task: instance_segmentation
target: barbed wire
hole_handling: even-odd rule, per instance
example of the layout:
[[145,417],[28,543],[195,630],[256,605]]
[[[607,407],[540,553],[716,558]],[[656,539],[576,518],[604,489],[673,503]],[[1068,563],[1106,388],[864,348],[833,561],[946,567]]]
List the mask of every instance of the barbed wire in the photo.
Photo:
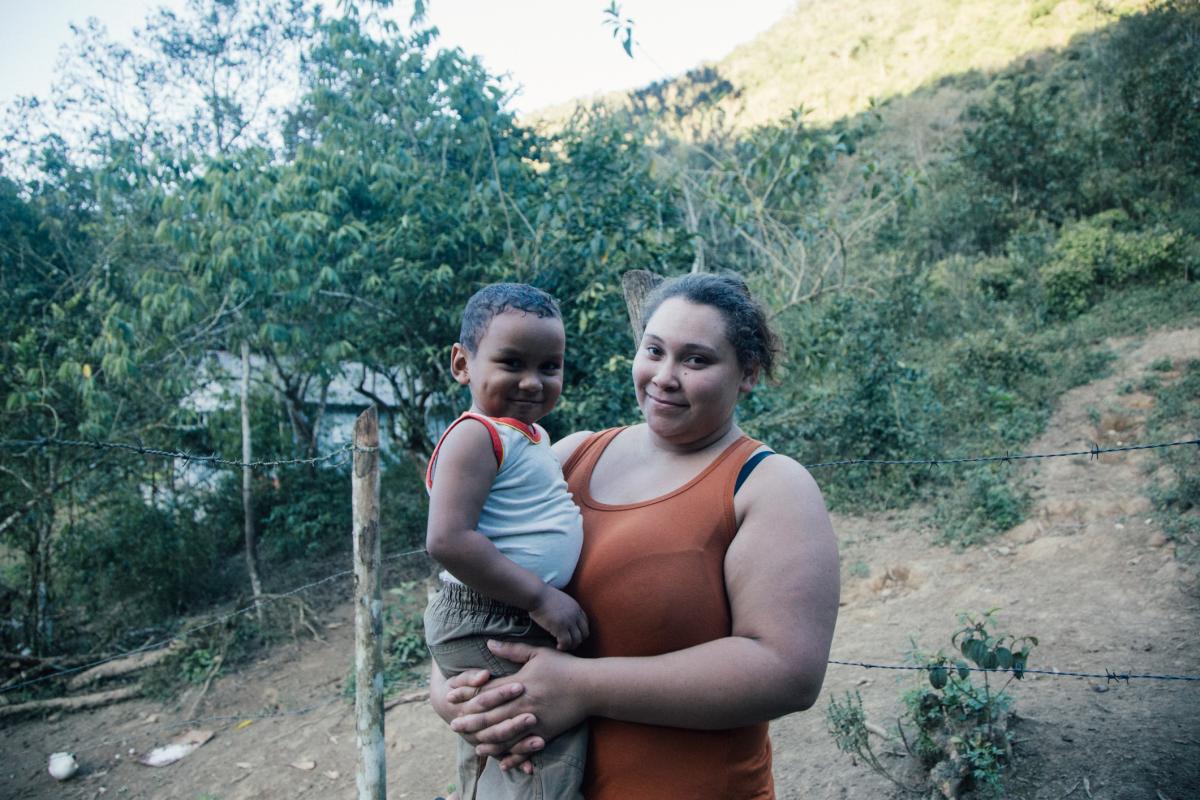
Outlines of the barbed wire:
[[[0,448],[43,448],[52,446],[125,451],[139,454],[228,467],[258,469],[296,465],[316,465],[353,452],[378,452],[380,448],[364,448],[348,443],[330,452],[306,458],[263,460],[246,462],[217,455],[201,455],[179,450],[169,450],[149,447],[139,444],[98,440],[77,440],[52,437],[38,437],[34,439],[0,440]],[[1088,456],[1090,460],[1097,460],[1102,454],[1187,446],[1200,446],[1200,438],[1186,440],[1110,447],[1101,447],[1093,442],[1088,449],[1042,453],[1006,453],[1002,455],[983,455],[946,458],[910,459],[848,459],[802,464],[808,469],[815,469],[848,466],[932,466],[970,463],[1009,462],[1067,457]]]
[[985,673],[1019,674],[1023,675],[1030,674],[1057,677],[1074,677],[1100,679],[1107,682],[1120,681],[1128,683],[1132,680],[1176,681],[1193,682],[1200,681],[1200,675],[1180,675],[1122,672],[1106,669],[1104,673],[1023,668],[984,668],[952,663],[917,665],[882,664],[866,662],[829,659],[827,663],[832,665],[849,666],[871,669],[915,671],[928,671],[940,666],[948,672],[956,670]]
[[1079,456],[1088,456],[1090,460],[1097,460],[1102,454],[1193,445],[1200,446],[1200,438],[1188,440],[1101,448],[1093,442],[1089,449],[1038,454],[1007,453],[1003,455],[970,456],[942,459],[848,459],[802,465],[809,469],[843,466],[876,465],[883,466],[931,466],[967,463],[998,462],[1006,462]]
[[[0,689],[1,694],[79,672],[139,653],[158,649],[203,630],[223,623],[237,616],[250,613],[265,605],[285,599],[337,579],[353,574],[353,569],[340,571],[282,593],[265,596],[259,601],[219,616],[205,623],[152,643],[91,662],[31,679]],[[1109,680],[1147,680],[1200,682],[1200,675],[1166,675],[1147,673],[1117,672],[1106,668],[1105,673],[1033,669],[1025,668],[1020,673],[1064,677],[1082,677]],[[936,665],[900,665],[829,659],[829,665],[852,666],[869,669],[927,671]],[[426,548],[414,548],[381,557],[381,563],[427,554]],[[977,672],[1014,673],[1014,669],[990,669],[953,665],[942,665],[955,669],[962,669]]]
[[[348,703],[352,700],[339,693],[324,700],[306,705],[266,712],[214,714],[166,722],[144,731],[128,733],[103,739],[74,749],[75,754],[94,751],[114,744],[161,737],[165,732],[192,728],[199,725],[222,724],[226,727],[240,728],[252,723],[305,716],[335,704]],[[1200,676],[1136,673],[1107,670],[1102,673],[1027,668],[1018,671],[1023,675],[1044,675],[1052,677],[1076,677],[1128,683],[1133,680],[1200,681]],[[954,664],[930,665],[900,665],[829,659],[828,664],[874,669],[929,672],[934,666],[940,666],[948,671],[967,671],[980,673],[1011,674],[1018,672],[1015,668],[1001,668],[987,669]],[[394,689],[420,690],[428,687],[424,683],[405,680],[390,680],[385,682],[383,689],[384,697]]]
[[[214,714],[165,722],[147,730],[110,737],[73,749],[76,754],[94,751],[114,744],[160,737],[166,732],[193,728],[198,725],[221,724],[238,728],[254,723],[305,716],[335,704],[348,703],[352,700],[339,693],[325,700],[301,706],[265,712]],[[1107,670],[1103,673],[1026,668],[1018,670],[1023,675],[1088,678],[1129,684],[1133,680],[1183,681],[1188,682],[1200,681],[1200,675],[1177,675],[1123,672]],[[938,665],[949,671],[967,671],[979,673],[1016,674],[1016,668],[1001,668],[987,669],[954,664],[930,665],[905,665],[829,659],[827,664],[872,669],[927,672]],[[383,689],[384,697],[394,689],[420,690],[428,687],[421,682],[390,680],[385,682]],[[388,558],[400,557],[407,554],[394,554]],[[417,554],[417,550],[406,555]]]
[[[354,452],[377,452],[379,448],[359,448],[349,443],[331,452],[307,458],[266,460],[246,462],[214,455],[203,456],[179,450],[168,450],[121,442],[62,439],[54,436],[22,440],[0,440],[0,447],[42,448],[53,446],[114,450],[201,463],[243,468],[264,468],[289,465],[309,465],[321,463]],[[282,593],[262,597],[243,607],[219,616],[203,624],[133,649],[0,688],[0,695],[79,672],[119,659],[164,647],[182,638],[224,623],[234,618],[340,578],[353,574],[353,569],[340,571]],[[857,465],[912,466],[990,462],[1007,462],[1087,455],[1093,461],[1102,454],[1195,445],[1200,446],[1199,439],[1102,448],[1092,442],[1090,449],[1037,454],[1012,454],[989,456],[969,456],[945,459],[849,459],[804,465],[810,469]],[[1126,680],[1130,679],[1200,681],[1200,676],[1159,676],[1148,674],[1116,673],[1108,670],[1104,673],[1075,673],[1023,670],[1032,674]],[[929,669],[923,666],[877,664],[830,660],[830,664],[857,666],[870,669]],[[424,547],[385,556],[384,562],[425,553]]]
[[172,450],[150,447],[137,443],[91,440],[64,439],[55,437],[38,437],[34,439],[0,440],[0,447],[11,449],[43,449],[50,446],[100,450],[112,450],[130,452],[145,456],[152,456],[182,460],[186,463],[197,463],[238,468],[263,469],[285,466],[320,464],[354,452],[377,452],[379,448],[364,448],[348,443],[332,451],[314,456],[302,458],[260,460],[248,462],[224,457],[217,454],[202,455],[180,450]]

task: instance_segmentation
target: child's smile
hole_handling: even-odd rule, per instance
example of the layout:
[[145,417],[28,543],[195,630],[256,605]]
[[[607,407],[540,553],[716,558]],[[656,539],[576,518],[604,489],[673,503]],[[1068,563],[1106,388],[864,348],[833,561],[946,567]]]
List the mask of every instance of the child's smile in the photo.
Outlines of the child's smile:
[[452,369],[457,382],[470,387],[473,408],[480,413],[494,417],[509,417],[531,424],[551,412],[561,393],[563,361],[565,348],[565,331],[560,319],[510,309],[493,317],[473,354],[457,343],[452,353]]

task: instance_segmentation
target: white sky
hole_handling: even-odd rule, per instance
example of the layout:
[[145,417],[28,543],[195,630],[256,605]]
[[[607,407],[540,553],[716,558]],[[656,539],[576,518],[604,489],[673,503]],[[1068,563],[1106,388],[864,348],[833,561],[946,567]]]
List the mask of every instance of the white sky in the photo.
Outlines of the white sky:
[[[441,46],[458,46],[480,57],[491,72],[510,76],[510,88],[523,87],[512,105],[520,111],[530,111],[578,97],[617,89],[630,88],[681,73],[703,61],[718,59],[780,18],[797,0],[744,0],[738,4],[713,0],[623,0],[621,12],[635,21],[635,59],[629,59],[601,21],[609,0],[429,0],[429,21],[441,30]],[[6,106],[16,95],[47,95],[60,49],[71,40],[68,24],[94,16],[105,24],[113,38],[124,42],[150,9],[159,5],[182,6],[179,0],[0,0],[0,105]],[[406,20],[412,3],[397,0],[394,16]],[[336,8],[336,2],[328,0],[326,7]]]

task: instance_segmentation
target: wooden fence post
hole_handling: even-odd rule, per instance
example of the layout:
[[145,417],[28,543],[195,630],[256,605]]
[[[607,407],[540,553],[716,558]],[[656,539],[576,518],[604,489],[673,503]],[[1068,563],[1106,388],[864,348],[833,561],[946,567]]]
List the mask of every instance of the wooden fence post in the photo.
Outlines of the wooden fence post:
[[382,650],[381,546],[379,536],[379,500],[380,488],[378,411],[372,405],[358,417],[355,423],[352,484],[353,506],[353,550],[356,597],[355,611],[356,741],[359,755],[356,779],[359,800],[384,800],[386,796],[386,773],[383,696],[384,692],[384,668]]

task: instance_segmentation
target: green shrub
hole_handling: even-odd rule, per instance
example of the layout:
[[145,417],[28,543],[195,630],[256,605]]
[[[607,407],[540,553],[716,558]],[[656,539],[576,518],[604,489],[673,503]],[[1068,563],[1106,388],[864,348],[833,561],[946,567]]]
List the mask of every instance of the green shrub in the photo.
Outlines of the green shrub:
[[[920,668],[921,684],[901,695],[902,712],[895,729],[909,756],[919,763],[922,784],[914,787],[893,776],[874,751],[860,694],[847,692],[842,699],[831,698],[826,714],[828,728],[840,750],[861,760],[870,768],[908,791],[956,797],[968,790],[984,797],[1003,797],[1005,772],[1011,763],[1013,738],[1009,728],[1014,700],[1007,690],[1012,681],[1022,679],[1032,649],[1038,645],[1037,637],[996,634],[993,629],[992,610],[977,616],[963,614],[958,618],[961,626],[951,637],[952,646],[962,655],[948,656],[942,649],[933,654],[911,653],[914,665]],[[972,663],[977,670],[1002,670],[998,673],[973,672]],[[997,689],[992,681],[1006,681]]]
[[973,331],[965,334],[950,347],[949,358],[955,365],[959,377],[1001,387],[1018,387],[1032,376],[1039,376],[1045,373],[1046,367],[1043,359],[1020,329],[1015,326],[1002,326],[998,328]]
[[[928,373],[907,357],[921,300],[915,288],[896,287],[887,295],[870,301],[845,295],[834,299],[809,321],[807,330],[785,331],[801,343],[788,349],[805,355],[810,364],[790,370],[785,385],[756,400],[757,408],[743,408],[746,428],[807,463],[847,459],[896,459],[935,451],[941,409]],[[820,476],[825,493],[832,505],[851,504],[857,509],[894,505],[914,500],[928,475],[923,471],[898,470],[871,465],[831,469]]]
[[1105,290],[1135,283],[1165,282],[1175,278],[1187,278],[1190,274],[1190,238],[1179,232],[1160,228],[1149,230],[1126,230],[1130,225],[1128,216],[1118,211],[1110,211],[1064,226],[1050,261],[1041,268],[1040,273],[1046,304],[1051,313],[1061,317],[1074,316],[1089,308]]
[[1006,257],[989,257],[979,261],[975,268],[978,290],[986,297],[997,300],[1007,300],[1021,294],[1026,285],[1028,276],[1024,264],[1017,260]]
[[276,479],[261,481],[257,501],[261,517],[260,546],[265,559],[275,561],[318,557],[350,548],[351,514],[350,480],[349,468],[315,468],[294,468],[281,473]]
[[1114,237],[1111,280],[1114,286],[1134,282],[1164,282],[1179,278],[1187,279],[1186,250],[1187,238],[1181,232],[1159,229],[1127,233],[1119,233]]
[[[1200,555],[1200,446],[1164,448],[1157,453],[1170,479],[1154,481],[1149,491],[1165,534],[1176,542],[1177,554],[1186,562],[1196,561]],[[1174,380],[1159,380],[1149,389],[1156,394],[1157,404],[1148,421],[1148,436],[1157,441],[1180,441],[1195,438],[1200,426],[1200,411],[1195,400],[1200,394],[1200,361],[1192,360],[1184,365],[1180,377]]]
[[[423,613],[425,599],[422,582],[408,581],[388,590],[388,602],[384,609],[383,622],[384,692],[390,694],[412,685],[424,678],[416,668],[428,660],[429,654],[424,636]],[[356,673],[353,665],[343,688],[343,696],[353,697],[356,689]]]
[[933,264],[929,271],[929,288],[938,302],[955,302],[963,313],[970,314],[973,306],[978,306],[981,299],[988,302],[1011,300],[1023,295],[1030,281],[1031,273],[1026,263],[1021,259],[1001,255],[991,256],[969,256],[961,254],[954,254]]
[[1071,260],[1063,259],[1048,263],[1040,271],[1040,277],[1047,306],[1051,313],[1060,317],[1071,317],[1086,311],[1091,305],[1096,294],[1097,273],[1093,263],[1086,260]]
[[1029,493],[1017,483],[1018,479],[1010,475],[1011,468],[1002,462],[991,462],[965,468],[965,474],[955,482],[935,507],[932,519],[938,531],[937,542],[963,547],[981,543],[995,535],[1011,529],[1023,521],[1030,502]]
[[95,614],[117,605],[126,609],[122,627],[153,621],[197,607],[221,595],[226,588],[223,573],[224,557],[236,549],[240,530],[210,525],[194,503],[178,498],[149,505],[139,494],[126,493],[105,498],[83,519],[68,527],[59,543],[59,575],[67,595]]
[[1174,367],[1172,360],[1169,358],[1164,357],[1156,360],[1149,365],[1150,370],[1158,372],[1172,372]]

